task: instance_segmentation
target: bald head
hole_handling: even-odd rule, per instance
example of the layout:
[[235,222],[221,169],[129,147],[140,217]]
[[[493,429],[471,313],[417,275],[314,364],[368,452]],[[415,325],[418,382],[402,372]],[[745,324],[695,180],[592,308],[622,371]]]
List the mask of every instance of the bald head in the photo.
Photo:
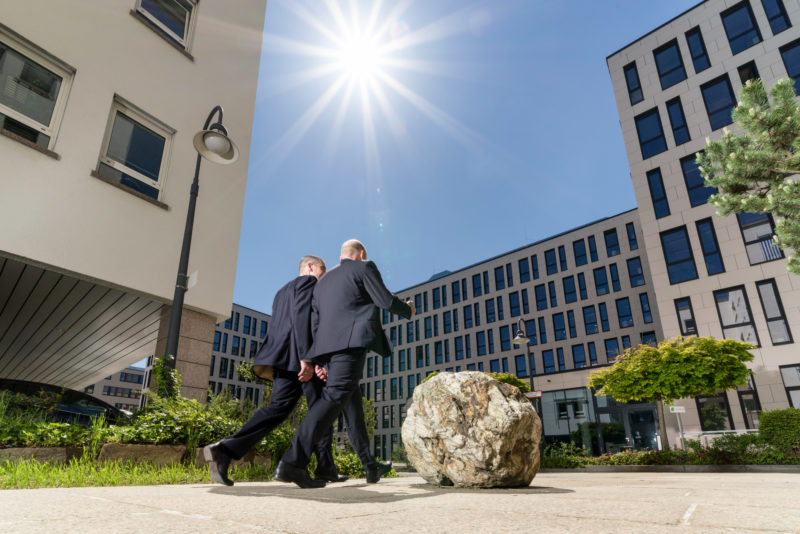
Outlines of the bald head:
[[340,259],[365,260],[367,259],[367,254],[364,245],[359,241],[355,239],[351,239],[344,242],[341,249]]

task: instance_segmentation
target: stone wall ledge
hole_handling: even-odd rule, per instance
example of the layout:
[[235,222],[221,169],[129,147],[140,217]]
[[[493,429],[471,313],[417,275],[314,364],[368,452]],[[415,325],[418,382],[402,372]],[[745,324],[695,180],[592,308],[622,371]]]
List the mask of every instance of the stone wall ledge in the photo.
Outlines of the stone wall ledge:
[[13,462],[21,460],[31,460],[61,464],[65,463],[75,458],[79,458],[83,452],[83,447],[69,446],[71,447],[17,447],[0,449],[0,461],[9,461]]

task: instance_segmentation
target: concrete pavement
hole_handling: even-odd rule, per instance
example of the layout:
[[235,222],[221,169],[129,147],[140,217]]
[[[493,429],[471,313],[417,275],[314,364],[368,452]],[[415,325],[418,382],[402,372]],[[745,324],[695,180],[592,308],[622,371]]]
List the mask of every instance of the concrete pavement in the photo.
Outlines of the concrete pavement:
[[749,533],[800,532],[800,475],[783,473],[617,473],[547,472],[538,474],[529,488],[474,490],[432,487],[415,475],[383,480],[378,485],[366,485],[363,478],[308,491],[280,482],[238,484],[230,488],[218,485],[190,485],[22,490],[0,490],[0,533],[233,533],[363,533],[420,532],[474,534],[534,532],[671,533]]

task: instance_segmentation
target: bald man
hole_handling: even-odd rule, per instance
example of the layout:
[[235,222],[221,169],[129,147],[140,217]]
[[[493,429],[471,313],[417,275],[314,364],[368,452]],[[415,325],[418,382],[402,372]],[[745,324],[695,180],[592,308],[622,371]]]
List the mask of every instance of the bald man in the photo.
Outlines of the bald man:
[[367,253],[363,244],[356,240],[348,240],[342,245],[339,265],[329,271],[315,286],[312,299],[311,322],[313,344],[309,353],[315,364],[327,366],[327,379],[320,398],[309,411],[299,427],[289,447],[276,468],[275,479],[292,482],[303,488],[324,486],[326,481],[309,477],[307,467],[315,445],[325,434],[343,410],[348,423],[350,439],[365,469],[367,483],[375,483],[391,469],[391,464],[378,463],[371,454],[362,410],[359,383],[367,351],[371,350],[383,356],[391,356],[391,347],[381,326],[379,307],[409,320],[416,311],[412,303],[403,302],[386,288],[375,264],[367,259]]

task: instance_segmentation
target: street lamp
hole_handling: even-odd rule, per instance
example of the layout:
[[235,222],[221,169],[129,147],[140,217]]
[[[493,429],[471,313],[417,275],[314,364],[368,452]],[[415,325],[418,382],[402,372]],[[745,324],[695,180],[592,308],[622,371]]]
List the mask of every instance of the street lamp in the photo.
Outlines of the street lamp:
[[[199,186],[198,180],[201,160],[204,157],[213,162],[221,164],[229,164],[234,162],[238,159],[239,153],[238,148],[228,136],[227,131],[222,124],[223,118],[223,107],[215,106],[210,113],[204,124],[203,129],[194,136],[193,141],[194,148],[198,152],[194,177],[190,190],[190,198],[173,301],[171,311],[165,354],[168,366],[174,369],[177,352],[184,297],[187,287],[188,278],[187,273],[193,226],[196,202]],[[218,113],[218,121],[212,123],[212,118]]]
[[512,341],[513,345],[517,346],[524,344],[526,348],[527,358],[529,370],[530,391],[534,391],[533,374],[533,369],[531,367],[529,343],[530,339],[527,335],[527,330],[522,318],[519,318],[517,326],[517,333]]

